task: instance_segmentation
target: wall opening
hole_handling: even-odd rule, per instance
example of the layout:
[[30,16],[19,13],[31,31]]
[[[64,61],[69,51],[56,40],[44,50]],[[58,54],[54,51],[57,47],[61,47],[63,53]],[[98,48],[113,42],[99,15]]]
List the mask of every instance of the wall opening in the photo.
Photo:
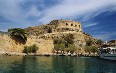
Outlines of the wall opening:
[[79,27],[80,29],[80,24]]
[[52,33],[52,28],[48,28],[47,32],[50,33]]
[[73,26],[73,24],[70,25]]
[[68,23],[66,23],[66,26],[68,26]]

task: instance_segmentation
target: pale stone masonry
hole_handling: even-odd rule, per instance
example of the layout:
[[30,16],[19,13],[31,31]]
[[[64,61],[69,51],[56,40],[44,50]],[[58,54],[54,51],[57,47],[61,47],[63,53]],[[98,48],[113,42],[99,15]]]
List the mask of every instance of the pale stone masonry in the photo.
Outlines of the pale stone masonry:
[[60,39],[63,38],[69,34],[75,35],[74,36],[75,39],[74,40],[76,46],[83,45],[83,46],[86,45],[86,44],[82,30],[81,23],[79,22],[74,21],[70,20],[54,20],[52,21],[48,24],[47,25],[51,30],[51,32],[49,33],[45,33],[42,35],[38,37],[48,40],[46,39],[52,39],[52,40],[56,39]]
[[24,46],[30,46],[34,44],[36,44],[39,48],[40,49],[36,52],[39,54],[50,53],[52,53],[54,47],[53,42],[53,40],[50,40],[40,39],[36,36],[32,36],[28,37],[26,44],[20,44],[14,40],[10,38],[11,37],[7,34],[0,34],[0,53],[3,52],[14,52],[19,53],[23,52]]
[[77,22],[69,20],[55,20],[51,21],[48,25],[55,25],[55,29],[53,29],[53,32],[58,32],[66,30],[65,31],[71,30],[69,31],[75,31],[82,32],[82,30],[81,23],[79,22]]

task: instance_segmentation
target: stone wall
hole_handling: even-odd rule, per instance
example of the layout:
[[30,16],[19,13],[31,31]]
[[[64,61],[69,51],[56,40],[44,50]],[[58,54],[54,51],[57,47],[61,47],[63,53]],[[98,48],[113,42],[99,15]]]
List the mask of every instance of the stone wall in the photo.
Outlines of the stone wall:
[[62,32],[74,31],[78,32],[82,32],[82,27],[80,22],[73,21],[69,20],[54,20],[49,23],[44,25],[32,27],[29,27],[25,29],[28,34],[31,35],[38,36],[48,33]]
[[80,45],[85,46],[86,44],[84,36],[82,32],[70,31],[66,31],[68,32],[57,32],[51,33],[47,33],[39,37],[47,40],[50,39],[52,40],[57,39],[61,39],[65,37],[69,34],[75,35],[74,36],[75,40],[74,38],[74,42],[78,47]]
[[71,30],[76,30],[77,32],[77,29],[80,33],[82,30],[81,23],[79,22],[77,22],[69,20],[54,20],[50,22],[49,25],[55,25],[57,30],[59,27],[59,29],[62,28],[69,28]]
[[36,52],[39,54],[46,53],[51,53],[54,47],[53,42],[53,41],[49,39],[50,40],[40,39],[38,37],[32,36],[28,37],[26,44],[20,44],[12,39],[11,40],[10,36],[7,35],[9,34],[0,34],[0,52],[17,52],[21,53],[23,50],[25,45],[26,46],[30,46],[34,44],[36,44],[39,48],[40,49]]

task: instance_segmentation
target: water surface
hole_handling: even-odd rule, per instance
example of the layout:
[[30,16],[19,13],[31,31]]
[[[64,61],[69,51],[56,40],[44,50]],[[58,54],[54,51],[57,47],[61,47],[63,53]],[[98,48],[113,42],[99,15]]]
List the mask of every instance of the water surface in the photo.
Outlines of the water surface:
[[98,58],[94,58],[76,57],[60,56],[52,56],[48,57],[42,56],[28,56],[24,57],[18,56],[0,56],[0,73],[116,73],[116,62],[114,61],[103,60]]

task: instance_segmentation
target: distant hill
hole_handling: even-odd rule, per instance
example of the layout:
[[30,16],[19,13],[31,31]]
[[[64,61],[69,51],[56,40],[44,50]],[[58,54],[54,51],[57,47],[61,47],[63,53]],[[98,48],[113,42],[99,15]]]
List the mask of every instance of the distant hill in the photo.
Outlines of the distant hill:
[[111,46],[116,46],[116,40],[111,40],[107,42],[109,43],[107,44],[113,45]]

